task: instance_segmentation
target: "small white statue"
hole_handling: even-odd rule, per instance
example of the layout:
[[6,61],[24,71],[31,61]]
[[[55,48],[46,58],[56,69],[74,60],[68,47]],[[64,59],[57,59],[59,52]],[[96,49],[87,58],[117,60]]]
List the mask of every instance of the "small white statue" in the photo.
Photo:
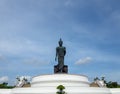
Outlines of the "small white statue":
[[17,82],[16,87],[22,87],[23,85],[28,83],[28,81],[26,77],[20,76],[22,77],[17,77],[16,80],[17,78]]

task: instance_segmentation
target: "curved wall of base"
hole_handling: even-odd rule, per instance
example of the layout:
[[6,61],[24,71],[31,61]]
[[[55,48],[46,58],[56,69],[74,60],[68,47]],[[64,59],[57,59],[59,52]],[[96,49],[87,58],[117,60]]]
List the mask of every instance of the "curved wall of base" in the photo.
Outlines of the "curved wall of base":
[[82,75],[78,75],[64,74],[54,74],[50,75],[42,75],[34,77],[33,78],[31,83],[31,87],[39,87],[43,86],[44,88],[44,86],[49,87],[55,87],[55,88],[59,85],[70,86],[74,87],[78,86],[79,87],[89,87],[89,82],[87,77]]

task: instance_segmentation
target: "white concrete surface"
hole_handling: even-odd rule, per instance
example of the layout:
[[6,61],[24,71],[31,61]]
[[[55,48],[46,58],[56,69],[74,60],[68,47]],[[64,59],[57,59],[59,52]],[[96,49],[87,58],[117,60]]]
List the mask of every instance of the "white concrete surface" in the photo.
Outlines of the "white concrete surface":
[[13,94],[11,93],[12,89],[0,89],[0,94]]
[[31,87],[26,88],[22,88],[6,89],[0,89],[0,94],[56,94],[57,91],[56,87],[59,85],[63,85],[65,86],[65,90],[64,91],[68,94],[120,94],[120,90],[119,88],[115,89],[104,88],[94,87],[89,87],[89,82],[87,77],[82,75],[78,75],[64,74],[53,74],[51,75],[42,75],[34,77],[33,76]]
[[85,87],[89,87],[89,82],[87,77],[82,75],[78,75],[64,74],[55,74],[51,75],[42,75],[34,77],[33,78],[31,83],[31,87],[35,87],[46,86],[54,86],[55,87],[61,84],[65,86],[69,86],[76,87],[74,86]]
[[110,89],[111,93],[112,94],[120,94],[120,88],[114,88]]

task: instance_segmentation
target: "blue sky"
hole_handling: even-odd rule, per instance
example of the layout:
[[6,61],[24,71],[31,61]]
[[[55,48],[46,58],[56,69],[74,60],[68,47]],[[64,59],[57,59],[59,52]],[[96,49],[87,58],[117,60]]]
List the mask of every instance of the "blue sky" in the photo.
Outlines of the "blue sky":
[[58,41],[61,37],[67,50],[67,53],[65,57],[65,62],[69,67],[69,74],[83,74],[88,76],[90,80],[97,76],[100,77],[105,76],[108,81],[110,80],[120,82],[120,34],[120,1],[118,0],[112,1],[114,0],[0,0],[0,81],[6,80],[10,83],[14,83],[15,79],[17,75],[22,76],[28,76],[32,77],[37,75],[46,74],[53,74],[53,66],[58,63],[54,61],[55,55],[55,50],[58,45]]

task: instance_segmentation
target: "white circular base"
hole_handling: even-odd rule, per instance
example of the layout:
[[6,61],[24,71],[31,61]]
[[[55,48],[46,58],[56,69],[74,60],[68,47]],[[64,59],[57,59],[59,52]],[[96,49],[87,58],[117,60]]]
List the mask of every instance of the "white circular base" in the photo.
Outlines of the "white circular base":
[[89,82],[87,77],[82,75],[78,75],[64,74],[53,74],[51,75],[42,75],[34,77],[33,78],[31,83],[31,87],[57,87],[59,85],[64,85],[66,87],[67,86],[72,87],[70,86],[75,87],[77,87],[75,86],[80,87],[89,87]]
[[33,77],[31,87],[25,88],[16,88],[8,90],[9,89],[0,89],[0,94],[57,94],[55,93],[59,90],[56,89],[58,85],[62,85],[65,86],[65,90],[64,91],[68,94],[120,94],[120,90],[118,89],[101,88],[97,87],[99,88],[93,87],[89,87],[89,82],[87,77],[82,75],[78,75],[64,74],[53,74],[51,75],[44,75]]

